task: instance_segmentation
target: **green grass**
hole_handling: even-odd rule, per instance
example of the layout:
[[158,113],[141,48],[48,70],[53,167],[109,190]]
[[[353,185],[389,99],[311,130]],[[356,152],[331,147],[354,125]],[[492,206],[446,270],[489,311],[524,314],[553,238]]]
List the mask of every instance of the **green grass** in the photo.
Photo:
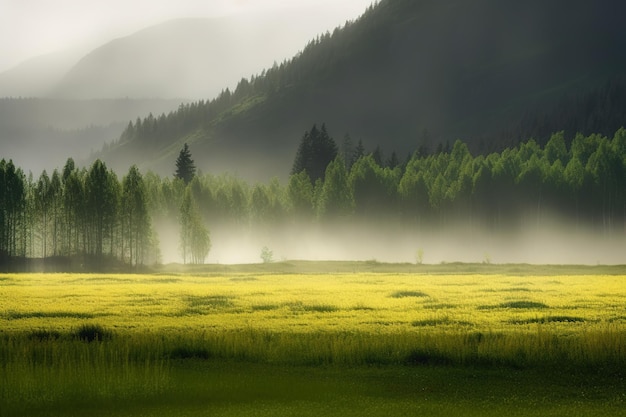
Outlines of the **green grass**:
[[537,323],[541,324],[548,323],[581,323],[586,321],[583,317],[569,316],[548,316],[546,317],[542,317],[526,319],[521,320],[517,319],[508,320],[512,324],[532,324]]
[[614,377],[573,374],[550,374],[537,371],[520,371],[508,369],[478,369],[418,364],[399,366],[338,367],[280,366],[194,359],[174,360],[167,379],[160,392],[136,397],[124,396],[114,401],[105,395],[93,398],[73,397],[26,410],[29,416],[152,416],[156,417],[235,416],[402,416],[424,415],[432,416],[626,416],[626,401],[624,397],[624,381]]
[[428,295],[420,291],[397,291],[391,294],[392,299],[393,298],[400,298],[413,297],[417,298],[428,297]]
[[8,320],[18,320],[28,318],[68,318],[85,319],[89,319],[97,316],[94,314],[79,312],[56,311],[50,312],[34,311],[24,312],[9,311],[3,315]]
[[[232,267],[233,271],[211,271],[217,266],[193,267],[193,273],[145,275],[14,274],[0,277],[0,416],[281,416],[402,416],[406,415],[521,416],[626,416],[626,335],[624,271],[600,269],[597,275],[564,274],[568,267],[549,268],[546,275],[532,275],[541,268],[526,266],[496,266],[492,273],[444,275],[443,271],[459,265],[425,266],[424,272],[409,272],[422,266],[400,265],[395,273],[379,271],[392,266],[376,263],[290,263],[277,265],[284,272],[274,273],[264,265]],[[328,268],[362,267],[362,272],[327,273]],[[492,266],[468,265],[468,269],[478,270]],[[307,275],[297,271],[318,268]],[[515,274],[501,273],[513,267]]]

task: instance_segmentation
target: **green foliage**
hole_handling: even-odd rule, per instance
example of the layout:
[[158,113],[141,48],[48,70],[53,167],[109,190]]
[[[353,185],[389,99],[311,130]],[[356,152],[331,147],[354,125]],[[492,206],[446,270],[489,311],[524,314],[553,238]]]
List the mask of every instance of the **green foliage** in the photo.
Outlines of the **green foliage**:
[[318,217],[328,219],[335,219],[349,216],[353,211],[353,196],[348,182],[348,178],[344,162],[339,155],[327,166],[325,176],[319,197],[317,206],[318,210]]
[[338,154],[337,146],[334,140],[328,134],[325,124],[322,125],[320,130],[314,124],[309,132],[305,132],[296,154],[291,173],[295,175],[305,170],[314,183],[317,179],[324,179],[326,169],[330,162],[334,160]]
[[292,213],[299,219],[313,218],[315,204],[314,197],[314,191],[312,182],[306,170],[300,172],[290,176],[287,192],[288,199],[291,204]]
[[540,302],[528,301],[512,301],[508,302],[502,303],[498,306],[502,308],[525,309],[538,309],[549,308],[546,304]]
[[416,252],[416,257],[415,255],[416,263],[416,264],[421,265],[423,264],[424,254],[424,250],[421,248],[419,248]]
[[273,261],[273,251],[272,251],[266,246],[264,246],[261,251],[261,252],[260,256],[264,264],[265,263],[272,263]]
[[429,295],[421,291],[397,291],[392,294],[391,295],[392,298],[404,298],[411,297],[418,298],[429,297]]
[[[392,4],[379,2],[359,18],[314,39],[292,58],[266,69],[262,73],[240,81],[234,90],[226,89],[215,99],[181,105],[177,111],[159,116],[150,115],[129,125],[120,138],[117,157],[133,147],[150,159],[148,149],[167,149],[193,135],[239,147],[233,153],[281,148],[315,117],[321,117],[341,133],[348,131],[371,148],[381,145],[388,154],[393,148],[405,153],[421,133],[420,156],[426,156],[439,143],[465,136],[472,152],[487,155],[531,137],[544,146],[554,132],[565,131],[565,146],[574,132],[610,134],[624,124],[625,104],[624,60],[620,57],[623,43],[619,33],[607,31],[607,27],[619,27],[615,5],[607,8],[596,2],[549,8],[533,3],[520,4],[516,10],[504,7],[496,0],[485,1],[473,6],[448,7],[443,3],[397,0]],[[532,32],[518,19],[520,15],[543,15]],[[415,39],[438,39],[437,54],[431,53],[432,46]],[[559,144],[548,157],[552,165],[563,149]],[[488,21],[511,22],[501,29],[486,25]],[[344,151],[344,159],[348,167],[366,152],[349,159]],[[278,152],[267,151],[266,155],[284,163]],[[318,174],[308,172],[314,184]],[[450,27],[458,28],[452,33],[446,30]],[[519,77],[532,72],[533,77]],[[323,176],[325,164],[318,173]],[[474,88],[478,79],[481,88]]]
[[185,184],[189,184],[195,175],[196,168],[193,160],[187,143],[185,143],[179,154],[179,155],[176,161],[176,166],[175,177],[184,181]]
[[[78,169],[70,158],[62,171],[42,172],[38,178],[28,177],[10,161],[0,161],[0,265],[7,265],[17,257],[35,258],[58,257],[72,260],[72,268],[96,268],[115,260],[134,266],[156,262],[159,258],[157,238],[151,223],[177,219],[181,227],[181,252],[184,262],[203,263],[212,244],[206,223],[230,226],[232,233],[269,232],[295,225],[321,225],[355,219],[378,228],[399,219],[408,230],[437,229],[458,223],[485,227],[489,231],[515,231],[528,226],[542,225],[548,216],[558,215],[563,221],[571,220],[576,226],[594,228],[609,237],[620,236],[626,217],[626,130],[620,128],[611,139],[599,135],[575,136],[571,149],[563,148],[563,136],[556,133],[545,148],[532,140],[490,155],[473,157],[464,143],[456,141],[448,153],[422,155],[416,152],[403,168],[381,167],[370,154],[360,157],[348,168],[340,154],[326,166],[324,177],[313,182],[306,169],[293,174],[285,186],[275,178],[268,183],[249,184],[236,177],[204,175],[195,177],[187,184],[181,179],[163,178],[151,173],[142,176],[135,166],[121,180],[98,159],[89,169]],[[490,256],[482,259],[489,264]]]
[[187,185],[182,201],[179,214],[180,230],[180,246],[183,257],[183,263],[186,263],[188,258],[195,264],[202,264],[208,253],[211,247],[211,244],[208,230],[204,225],[190,187]]
[[150,231],[151,222],[148,210],[148,204],[144,181],[137,167],[134,164],[130,169],[128,174],[123,178],[122,185],[122,228],[124,247],[128,249],[129,265],[136,265],[141,264],[149,249],[151,230]]

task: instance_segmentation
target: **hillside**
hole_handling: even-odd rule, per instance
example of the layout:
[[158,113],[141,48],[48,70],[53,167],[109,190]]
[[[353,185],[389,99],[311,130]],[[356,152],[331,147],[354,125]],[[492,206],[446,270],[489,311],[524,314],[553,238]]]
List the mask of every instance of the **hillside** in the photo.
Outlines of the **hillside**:
[[81,52],[74,49],[34,57],[19,64],[14,67],[0,73],[0,97],[38,97],[47,96],[60,80],[78,60]]
[[315,32],[301,21],[284,19],[282,15],[264,15],[260,17],[245,14],[229,17],[176,19],[143,29],[128,36],[113,40],[90,52],[66,73],[52,93],[56,97],[79,99],[130,97],[137,98],[187,98],[198,99],[216,96],[224,88],[235,85],[242,78],[260,71],[275,60],[284,59],[296,53],[292,40],[284,34],[293,33],[296,38],[304,32],[309,36]]
[[620,32],[620,18],[626,10],[626,3],[614,0],[589,1],[577,0],[510,2],[487,0],[469,2],[458,0],[384,0],[368,10],[356,21],[312,41],[294,58],[239,84],[233,92],[228,91],[210,102],[200,102],[188,109],[149,123],[150,130],[134,129],[125,132],[116,148],[102,156],[118,166],[138,162],[168,174],[176,154],[183,142],[190,142],[198,167],[206,171],[230,171],[245,176],[286,176],[303,132],[316,122],[324,122],[338,143],[347,132],[354,141],[361,139],[369,151],[379,144],[386,153],[395,150],[401,155],[412,152],[420,143],[432,147],[439,143],[463,138],[474,153],[497,148],[520,138],[508,131],[527,115],[549,113],[565,98],[577,97],[603,87],[615,77],[626,72],[625,38]]
[[129,119],[141,115],[145,115],[151,112],[157,114],[174,110],[180,105],[180,100],[135,100],[129,99],[107,100],[69,100],[38,98],[0,98],[0,158],[11,159],[27,172],[31,171],[36,174],[47,168],[48,172],[64,165],[68,157],[72,157],[79,163],[88,161],[91,153],[101,148],[104,143],[110,143],[117,139],[128,125]]

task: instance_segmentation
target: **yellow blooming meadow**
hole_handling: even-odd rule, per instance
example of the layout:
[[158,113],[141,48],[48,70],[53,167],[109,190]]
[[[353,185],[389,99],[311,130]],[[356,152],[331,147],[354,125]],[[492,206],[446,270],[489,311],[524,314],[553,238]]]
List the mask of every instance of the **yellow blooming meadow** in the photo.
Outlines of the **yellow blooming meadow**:
[[213,275],[23,274],[0,276],[0,327],[7,332],[41,329],[69,330],[84,323],[95,323],[121,332],[148,331],[226,331],[254,329],[276,332],[352,332],[381,333],[453,330],[490,332],[516,332],[532,330],[539,324],[557,329],[565,334],[613,325],[621,327],[626,323],[626,276],[572,275],[568,276],[436,275],[371,273],[347,273],[343,274],[237,274]]

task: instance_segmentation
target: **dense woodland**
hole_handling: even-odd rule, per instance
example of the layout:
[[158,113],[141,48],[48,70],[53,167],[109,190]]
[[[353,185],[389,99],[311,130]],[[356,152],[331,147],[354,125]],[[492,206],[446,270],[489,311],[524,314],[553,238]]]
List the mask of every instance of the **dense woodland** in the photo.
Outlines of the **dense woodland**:
[[366,153],[360,144],[352,145],[348,137],[338,146],[325,127],[314,127],[303,136],[287,185],[275,179],[267,183],[250,184],[232,176],[196,175],[190,150],[186,145],[177,159],[175,176],[162,177],[149,172],[143,175],[134,166],[121,178],[98,159],[90,168],[78,168],[70,158],[62,170],[44,171],[36,178],[5,160],[0,161],[0,249],[4,266],[11,260],[30,258],[60,258],[79,259],[83,268],[96,268],[105,264],[134,266],[159,262],[159,243],[152,224],[170,220],[179,224],[181,256],[185,262],[202,263],[211,247],[209,232],[214,225],[231,227],[234,234],[304,224],[330,224],[360,220],[383,228],[386,221],[402,221],[406,228],[435,230],[460,220],[494,231],[504,231],[541,223],[544,216],[555,214],[578,225],[591,226],[609,236],[623,236],[626,231],[626,129],[619,129],[612,138],[600,135],[576,135],[568,148],[563,133],[555,133],[543,148],[532,139],[498,153],[474,157],[463,142],[457,141],[450,149],[430,154],[416,152],[402,164],[392,157],[382,161],[380,151]]
[[[223,90],[219,97],[181,105],[178,110],[164,115],[155,113],[130,122],[121,137],[97,156],[125,171],[132,163],[144,164],[166,175],[170,168],[161,162],[173,159],[181,143],[187,142],[194,146],[196,158],[226,172],[234,164],[245,165],[256,157],[256,167],[265,162],[267,176],[285,176],[278,170],[292,158],[298,136],[311,121],[325,121],[339,135],[349,134],[370,150],[379,145],[387,155],[394,150],[403,156],[421,146],[432,148],[462,138],[474,156],[509,149],[532,137],[543,147],[554,132],[564,130],[567,147],[577,132],[587,135],[595,133],[609,136],[626,123],[625,39],[619,30],[624,4],[610,0],[593,2],[558,0],[547,5],[543,2],[519,2],[513,7],[498,0],[475,2],[452,0],[383,0],[372,5],[357,19],[311,40],[298,54]],[[243,176],[254,179],[260,174],[239,168]],[[533,30],[528,30],[528,21],[533,21]]]

